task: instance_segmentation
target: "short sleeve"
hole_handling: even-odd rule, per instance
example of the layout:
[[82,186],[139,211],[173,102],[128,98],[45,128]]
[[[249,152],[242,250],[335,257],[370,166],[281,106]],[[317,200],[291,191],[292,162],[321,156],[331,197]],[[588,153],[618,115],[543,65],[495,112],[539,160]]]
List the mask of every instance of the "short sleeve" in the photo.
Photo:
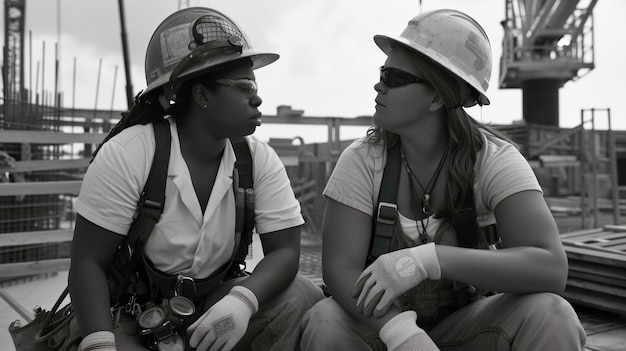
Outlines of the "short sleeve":
[[299,201],[295,197],[290,181],[283,164],[274,150],[266,143],[253,137],[247,137],[253,154],[253,165],[255,201],[255,225],[257,233],[264,234],[304,224]]
[[77,213],[97,225],[119,234],[126,235],[134,215],[142,186],[140,185],[143,180],[142,173],[136,168],[138,163],[134,161],[121,145],[110,139],[101,148],[85,174],[76,204]]
[[357,140],[345,149],[340,156],[324,190],[323,195],[350,207],[372,216],[374,204],[377,200],[384,162],[385,155],[382,151],[382,147],[368,144],[361,140]]
[[482,196],[482,200],[487,209],[493,211],[498,204],[506,198],[516,193],[529,190],[543,191],[532,169],[527,161],[519,151],[511,144],[503,140],[496,140],[494,135],[486,138],[485,144],[477,163],[478,191]]

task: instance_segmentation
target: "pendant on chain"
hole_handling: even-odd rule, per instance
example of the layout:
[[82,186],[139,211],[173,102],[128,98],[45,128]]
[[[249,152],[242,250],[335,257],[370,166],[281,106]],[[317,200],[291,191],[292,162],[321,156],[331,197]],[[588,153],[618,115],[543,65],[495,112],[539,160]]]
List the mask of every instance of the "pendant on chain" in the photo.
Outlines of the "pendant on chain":
[[431,214],[430,196],[428,193],[424,193],[422,204],[423,205],[422,210],[425,215],[430,216]]

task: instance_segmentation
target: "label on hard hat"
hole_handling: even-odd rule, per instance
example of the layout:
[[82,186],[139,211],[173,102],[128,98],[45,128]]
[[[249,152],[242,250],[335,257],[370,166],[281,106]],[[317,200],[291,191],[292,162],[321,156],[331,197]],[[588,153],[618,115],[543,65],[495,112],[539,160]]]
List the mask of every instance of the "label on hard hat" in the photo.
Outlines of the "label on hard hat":
[[489,55],[489,53],[485,47],[481,45],[484,41],[474,33],[470,32],[467,39],[465,43],[465,47],[476,57],[473,64],[473,68],[478,71],[484,70],[486,66],[486,59]]
[[181,60],[184,56],[190,52],[188,47],[191,40],[189,33],[189,24],[183,24],[169,29],[162,32],[160,36],[161,49],[164,67],[174,64]]

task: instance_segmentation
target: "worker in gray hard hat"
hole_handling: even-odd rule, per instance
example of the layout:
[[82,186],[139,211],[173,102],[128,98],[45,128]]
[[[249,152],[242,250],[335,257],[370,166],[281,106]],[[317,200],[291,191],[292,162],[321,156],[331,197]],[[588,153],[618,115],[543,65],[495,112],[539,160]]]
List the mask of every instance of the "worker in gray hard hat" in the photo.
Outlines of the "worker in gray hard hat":
[[[76,205],[78,216],[75,228],[69,282],[72,302],[82,334],[81,350],[220,350],[243,349],[268,350],[295,350],[299,342],[301,317],[307,309],[323,297],[322,290],[298,274],[300,251],[300,230],[304,221],[285,169],[276,152],[266,143],[251,135],[261,123],[260,99],[254,71],[277,60],[277,54],[254,50],[240,26],[223,13],[209,8],[193,7],[174,12],[159,25],[148,44],[145,65],[147,87],[98,148],[85,175]],[[144,201],[150,192],[143,190],[162,144],[170,152],[166,169],[154,170],[166,175],[163,201]],[[152,214],[153,226],[141,250],[131,246],[136,218],[143,220],[144,212]],[[251,273],[245,267],[253,229],[259,236],[263,251],[251,253],[263,256]],[[127,263],[138,262],[136,270],[125,276],[127,265],[117,266],[117,257],[126,254],[128,247],[132,257]]]
[[304,317],[301,350],[480,350],[584,350],[585,332],[572,306],[558,294],[565,288],[568,266],[557,228],[532,169],[513,143],[505,136],[477,122],[465,111],[465,107],[489,105],[487,94],[492,64],[490,43],[482,27],[467,14],[454,10],[443,9],[423,13],[411,19],[400,36],[375,35],[374,42],[387,56],[374,89],[377,93],[373,125],[364,137],[354,142],[343,151],[323,192],[326,198],[323,228],[323,276],[331,297],[317,303]]

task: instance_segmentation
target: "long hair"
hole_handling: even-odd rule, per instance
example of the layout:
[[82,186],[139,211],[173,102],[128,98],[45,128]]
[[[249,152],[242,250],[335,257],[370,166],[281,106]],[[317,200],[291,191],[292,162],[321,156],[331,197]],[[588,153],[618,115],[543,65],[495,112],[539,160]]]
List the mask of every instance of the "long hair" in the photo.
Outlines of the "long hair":
[[[457,213],[463,204],[465,194],[474,184],[474,166],[478,153],[483,146],[483,142],[481,129],[487,130],[491,133],[505,140],[510,141],[504,134],[482,125],[468,114],[462,107],[462,102],[466,97],[461,97],[461,91],[468,91],[476,97],[477,92],[473,88],[461,90],[463,81],[456,78],[441,67],[429,59],[412,51],[406,51],[413,55],[418,75],[428,81],[435,90],[442,98],[445,104],[446,112],[445,124],[447,131],[449,152],[446,161],[447,166],[446,183],[446,198],[444,208],[440,209],[438,216],[443,217],[450,217]],[[371,126],[366,133],[365,143],[379,143],[383,140],[389,148],[390,142],[396,142],[400,137],[379,127]]]

